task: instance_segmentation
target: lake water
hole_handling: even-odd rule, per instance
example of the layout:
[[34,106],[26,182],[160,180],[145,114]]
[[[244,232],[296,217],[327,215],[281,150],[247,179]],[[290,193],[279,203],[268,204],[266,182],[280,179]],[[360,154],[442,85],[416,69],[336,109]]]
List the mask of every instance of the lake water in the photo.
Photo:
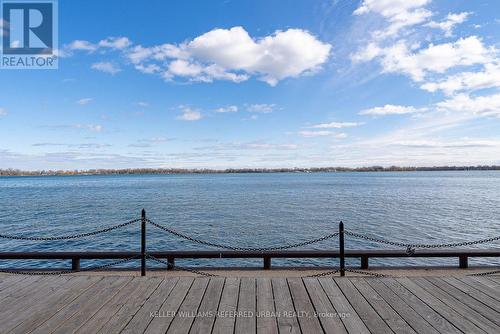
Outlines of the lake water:
[[[319,173],[168,175],[82,176],[48,177],[14,177],[0,178],[0,234],[11,234],[28,236],[54,236],[85,232],[101,227],[120,223],[139,217],[141,208],[145,208],[149,219],[184,233],[209,241],[241,246],[271,246],[297,242],[322,236],[337,230],[339,220],[344,221],[346,229],[382,238],[405,242],[426,243],[458,242],[500,235],[500,172],[495,171],[447,172]],[[0,239],[2,251],[69,250],[138,250],[140,246],[140,224],[135,224],[126,228],[84,239],[65,241],[35,242]],[[148,225],[148,248],[158,250],[180,250],[211,249],[169,235]],[[399,265],[404,264],[457,264],[457,259],[387,259],[371,260],[371,264]],[[179,265],[261,265],[261,260],[178,260]],[[55,266],[54,262],[34,261],[0,261],[0,266]],[[273,264],[296,264],[327,265],[335,260],[273,260]],[[385,246],[347,237],[346,248],[382,248]],[[330,240],[307,247],[311,249],[329,249],[338,247],[337,240]],[[472,264],[498,264],[500,261],[488,259],[470,260]],[[499,242],[476,247],[499,247]]]

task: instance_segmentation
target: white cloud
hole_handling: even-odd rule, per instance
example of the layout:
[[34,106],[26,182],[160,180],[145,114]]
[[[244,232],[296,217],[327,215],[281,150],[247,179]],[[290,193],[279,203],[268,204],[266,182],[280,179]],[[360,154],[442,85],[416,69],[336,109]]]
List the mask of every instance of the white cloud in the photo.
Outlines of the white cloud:
[[6,109],[4,108],[0,108],[0,117],[3,117],[7,115],[8,113]]
[[179,106],[181,113],[176,119],[186,121],[195,121],[199,120],[203,117],[202,116],[201,112],[195,109],[193,109],[187,106]]
[[99,47],[102,47],[116,49],[124,49],[130,46],[133,43],[126,37],[108,37],[107,39],[101,40],[98,44]]
[[247,110],[247,111],[251,112],[260,113],[270,113],[276,110],[276,104],[252,104],[246,106]]
[[137,101],[137,105],[140,107],[145,108],[145,107],[149,107],[149,103],[148,102],[140,101],[138,103]]
[[467,12],[463,12],[461,13],[449,13],[445,19],[444,21],[438,22],[432,21],[426,24],[428,27],[440,29],[444,31],[446,37],[451,37],[453,34],[453,29],[456,25],[464,22],[468,17],[471,13]]
[[92,98],[83,98],[81,99],[76,101],[77,104],[82,105],[86,105],[90,103],[95,99]]
[[436,104],[438,108],[452,111],[472,113],[473,115],[482,116],[493,116],[500,117],[500,93],[498,94],[488,95],[484,96],[472,97],[466,94],[460,94],[453,97],[444,101],[440,102]]
[[327,60],[332,46],[322,42],[305,30],[297,29],[289,29],[285,31],[277,31],[273,34],[259,39],[252,38],[243,27],[234,27],[230,29],[215,29],[183,43],[178,45],[166,44],[149,47],[136,46],[127,51],[126,55],[133,64],[148,68],[154,64],[164,66],[165,61],[169,60],[162,76],[167,79],[178,77],[187,78],[192,81],[210,82],[214,80],[226,80],[237,82],[248,80],[253,75],[273,86],[283,79],[317,71]]
[[229,105],[231,106],[223,107],[222,107],[215,109],[215,112],[222,113],[232,112],[236,112],[238,111],[238,107],[235,105]]
[[497,63],[484,65],[484,69],[480,71],[474,71],[462,72],[457,74],[451,75],[440,81],[428,82],[419,87],[430,92],[434,92],[440,90],[444,92],[445,94],[450,95],[460,91],[470,91],[495,87],[500,87],[500,64]]
[[400,41],[393,45],[385,48],[381,48],[374,45],[371,46],[369,51],[364,50],[351,56],[354,61],[367,61],[378,58],[383,68],[383,72],[392,73],[402,73],[408,75],[415,81],[422,81],[427,73],[443,73],[454,67],[461,66],[466,66],[491,63],[495,58],[496,50],[492,48],[488,48],[484,46],[481,39],[476,36],[465,37],[453,42],[435,45],[431,44],[426,48],[421,49],[413,53],[404,41]]
[[311,128],[320,128],[327,129],[336,128],[334,129],[344,128],[355,127],[363,124],[364,123],[356,122],[332,122],[328,123],[325,123],[313,125],[312,124]]
[[426,108],[418,108],[411,106],[405,106],[386,104],[386,105],[363,110],[358,114],[363,115],[369,115],[376,116],[393,115],[410,114],[414,113],[423,112],[427,110]]
[[98,46],[87,41],[83,40],[75,40],[65,47],[69,50],[74,51],[84,51],[93,52],[97,50]]
[[377,38],[384,38],[397,35],[401,29],[425,22],[432,14],[432,12],[424,8],[422,8],[432,0],[364,0],[354,12],[355,15],[361,15],[371,13],[375,13],[385,18],[389,25],[383,29],[373,32],[373,36]]
[[337,139],[342,139],[347,137],[348,136],[344,133],[336,133],[329,131],[325,130],[315,131],[311,131],[306,130],[302,131],[299,131],[298,134],[303,137],[309,138],[316,137],[323,137],[332,136]]
[[72,127],[79,129],[83,129],[88,130],[94,132],[101,132],[103,128],[102,125],[96,124],[76,124]]
[[92,69],[106,73],[113,75],[117,74],[117,73],[121,72],[121,69],[115,63],[109,62],[96,62],[98,63],[93,63],[91,66]]

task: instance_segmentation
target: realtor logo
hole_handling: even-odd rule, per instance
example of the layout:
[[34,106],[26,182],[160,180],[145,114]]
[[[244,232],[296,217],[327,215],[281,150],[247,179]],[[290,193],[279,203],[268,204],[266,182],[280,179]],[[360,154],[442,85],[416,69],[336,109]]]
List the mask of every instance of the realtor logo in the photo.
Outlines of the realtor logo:
[[57,50],[57,2],[53,0],[0,0],[2,12],[1,19],[1,34],[2,38],[1,59],[1,69],[57,69],[58,63],[56,54]]

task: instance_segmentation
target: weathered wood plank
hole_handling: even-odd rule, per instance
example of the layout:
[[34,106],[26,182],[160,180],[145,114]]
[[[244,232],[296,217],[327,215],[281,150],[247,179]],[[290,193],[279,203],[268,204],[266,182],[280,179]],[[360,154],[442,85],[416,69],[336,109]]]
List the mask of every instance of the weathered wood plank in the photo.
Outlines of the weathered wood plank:
[[295,308],[297,312],[298,319],[302,333],[306,334],[309,333],[313,334],[324,333],[323,329],[317,317],[314,316],[315,311],[312,303],[310,299],[303,283],[302,279],[298,278],[289,278],[287,279],[292,298]]
[[68,319],[69,319],[76,313],[83,308],[94,305],[102,299],[101,295],[104,294],[108,295],[117,291],[127,282],[132,278],[130,277],[103,277],[103,279],[91,286],[87,293],[81,295],[63,308],[61,309],[55,314],[42,324],[33,330],[33,333],[45,333],[54,331]]
[[124,334],[131,334],[140,333],[144,332],[153,318],[152,315],[156,312],[158,312],[161,306],[172,292],[179,280],[178,276],[173,278],[167,278],[163,280],[155,291],[151,295],[151,296],[134,316],[131,320],[125,327],[122,332]]
[[103,277],[96,277],[83,276],[72,278],[68,283],[62,286],[48,298],[34,304],[29,310],[29,316],[25,316],[23,320],[14,328],[11,331],[11,333],[29,333],[56,313],[62,308],[82,294],[94,284],[101,280]]
[[496,284],[493,282],[489,280],[483,278],[475,277],[463,277],[458,279],[462,280],[461,281],[469,285],[475,286],[485,293],[498,300],[500,300],[500,285]]
[[401,317],[416,331],[419,333],[435,334],[440,333],[434,328],[412,308],[402,299],[384,284],[383,283],[383,279],[369,278],[363,279],[395,310],[396,310]]
[[103,306],[78,329],[77,329],[75,333],[97,333],[109,320],[120,308],[130,297],[130,295],[134,293],[134,291],[138,289],[140,285],[136,282],[137,278],[133,278],[129,283],[120,289],[118,293]]
[[187,295],[185,299],[181,305],[168,330],[167,333],[188,333],[195,318],[205,292],[209,282],[208,278],[202,277],[204,278],[196,278]]
[[277,319],[274,304],[274,298],[272,288],[271,279],[267,278],[257,278],[257,333],[261,334],[278,334]]
[[144,333],[154,334],[152,333],[165,333],[170,325],[175,315],[194,281],[194,278],[185,277],[187,278],[181,278],[171,293],[167,298],[158,311],[158,313],[152,320],[149,324]]
[[349,280],[353,283],[354,287],[359,291],[368,302],[377,312],[380,316],[392,330],[392,331],[396,333],[407,334],[417,334],[408,324],[386,301],[364,280],[360,278],[350,278]]
[[412,278],[411,281],[415,283],[419,286],[424,289],[435,297],[440,299],[442,302],[451,307],[464,318],[470,321],[485,331],[489,333],[493,333],[500,332],[500,327],[496,325],[492,322],[483,316],[475,310],[467,305],[461,302],[452,295],[447,292],[442,290],[428,281],[423,278]]
[[236,318],[235,329],[235,333],[239,334],[240,333],[256,333],[256,282],[255,278],[243,277],[240,281],[240,288],[237,312],[239,314]]
[[162,280],[160,277],[153,277],[145,279],[144,277],[139,277],[139,280],[134,283],[140,286],[130,295],[128,299],[99,331],[99,333],[110,334],[120,333],[122,330],[133,317],[145,302],[158,287]]
[[471,307],[494,323],[500,326],[500,318],[499,313],[495,311],[489,307],[457,288],[443,280],[439,278],[435,277],[426,277],[425,279],[429,281],[436,286],[450,294],[463,303]]
[[224,287],[224,278],[217,278],[211,278],[206,290],[205,294],[198,310],[199,314],[195,319],[190,331],[190,333],[195,333],[202,334],[211,333],[214,323],[223,287]]
[[226,278],[218,308],[218,315],[215,320],[214,327],[213,325],[212,333],[216,334],[220,334],[233,333],[234,331],[235,320],[236,320],[234,315],[237,309],[239,292],[240,286],[240,278]]
[[335,309],[317,278],[304,278],[303,280],[309,295],[309,297],[313,304],[316,313],[321,323],[325,333],[348,333],[344,325],[340,319],[341,312]]
[[341,319],[344,325],[348,332],[353,333],[370,333],[366,326],[356,312],[352,307],[339,288],[334,279],[325,277],[318,279],[330,301],[334,307],[341,316]]
[[352,282],[348,279],[339,279],[335,281],[354,309],[371,333],[376,334],[384,334],[392,332],[392,331],[382,318],[379,315],[354,286]]
[[461,281],[454,277],[447,277],[442,279],[443,280],[471,296],[486,305],[495,310],[499,311],[499,317],[500,315],[500,301],[499,301],[480,290],[465,283]]
[[288,284],[285,278],[273,278],[271,282],[272,282],[272,286],[275,304],[275,308],[279,315],[277,319],[277,322],[279,333],[300,334],[300,327],[297,318],[296,311],[294,307]]
[[403,286],[414,295],[418,297],[423,302],[430,307],[439,314],[461,331],[465,333],[477,333],[482,332],[482,329],[476,326],[454,310],[452,307],[444,303],[439,299],[435,296],[419,286],[414,282],[407,278],[399,278],[395,280]]
[[437,330],[442,333],[460,333],[460,330],[457,328],[444,317],[437,312],[400,284],[396,280],[391,278],[386,278],[388,279],[384,279],[384,283],[395,293],[401,297],[404,301],[431,324]]

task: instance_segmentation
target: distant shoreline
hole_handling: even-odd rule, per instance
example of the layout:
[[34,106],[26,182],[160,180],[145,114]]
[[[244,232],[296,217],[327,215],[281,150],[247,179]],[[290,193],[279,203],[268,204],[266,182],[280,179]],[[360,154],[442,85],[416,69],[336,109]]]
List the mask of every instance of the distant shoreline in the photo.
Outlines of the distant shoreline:
[[364,172],[407,172],[430,171],[489,171],[500,170],[500,166],[494,165],[489,166],[444,166],[422,167],[402,167],[394,166],[388,167],[376,166],[352,168],[342,167],[324,167],[302,168],[251,168],[229,169],[188,169],[166,168],[145,168],[123,169],[100,169],[78,170],[49,170],[27,171],[15,169],[0,169],[0,177],[4,176],[60,176],[83,175],[157,175],[180,174],[249,174],[272,173],[321,173]]

